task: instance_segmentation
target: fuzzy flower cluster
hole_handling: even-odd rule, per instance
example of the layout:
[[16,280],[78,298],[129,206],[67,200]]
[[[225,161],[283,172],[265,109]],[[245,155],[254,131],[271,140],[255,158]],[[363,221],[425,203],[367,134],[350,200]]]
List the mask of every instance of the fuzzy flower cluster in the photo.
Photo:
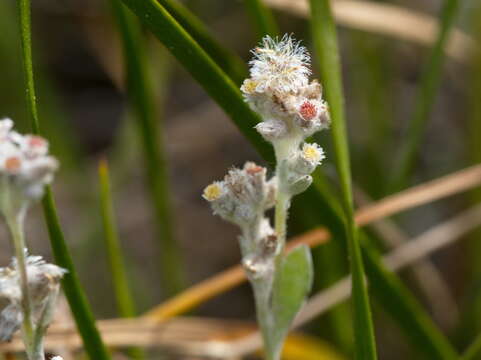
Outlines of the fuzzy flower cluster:
[[307,50],[290,36],[286,35],[280,40],[275,40],[267,36],[263,40],[261,46],[253,50],[254,57],[250,64],[250,78],[246,79],[241,88],[245,99],[252,109],[261,115],[262,121],[256,127],[257,131],[274,146],[278,165],[278,174],[279,188],[291,196],[303,192],[312,182],[311,174],[324,158],[323,148],[314,143],[304,143],[305,139],[317,132],[328,127],[330,122],[327,104],[322,98],[322,91],[321,86],[316,80],[309,82],[310,68],[310,58]]
[[13,122],[9,119],[4,119],[0,121],[0,177],[2,185],[0,190],[3,192],[8,191],[17,193],[26,200],[32,200],[40,198],[43,194],[44,186],[52,181],[54,172],[58,169],[58,161],[53,157],[48,155],[49,144],[44,138],[34,135],[22,135],[13,130]]
[[209,185],[204,189],[203,198],[210,202],[214,214],[221,216],[222,218],[239,226],[242,231],[240,242],[244,266],[251,276],[264,276],[266,271],[272,270],[271,262],[278,251],[276,237],[269,221],[265,216],[265,212],[274,206],[276,195],[276,179],[266,180],[266,168],[259,166],[252,162],[247,162],[242,169],[231,169],[222,181],[217,181]]
[[[28,288],[33,310],[33,320],[36,326],[47,327],[51,320],[54,304],[58,294],[60,285],[60,281],[66,271],[58,266],[46,262],[39,256],[28,256],[26,264],[28,283]],[[15,331],[19,329],[23,319],[22,306],[21,307],[22,295],[22,291],[20,285],[20,275],[15,258],[8,267],[0,268],[0,304],[6,304],[0,314],[0,341],[8,341]]]
[[245,99],[253,110],[260,114],[263,120],[256,128],[263,137],[274,144],[288,138],[293,140],[299,144],[307,137],[329,126],[329,117],[327,105],[322,98],[321,85],[315,80],[309,83],[310,67],[310,58],[307,50],[290,36],[286,35],[279,41],[266,36],[263,40],[261,45],[253,50],[254,58],[250,62],[250,78],[246,79],[241,88]]

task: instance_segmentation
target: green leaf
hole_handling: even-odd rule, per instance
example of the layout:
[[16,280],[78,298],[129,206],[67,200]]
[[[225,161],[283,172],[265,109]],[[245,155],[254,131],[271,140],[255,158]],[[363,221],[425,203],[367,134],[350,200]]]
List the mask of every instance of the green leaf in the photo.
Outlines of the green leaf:
[[305,244],[297,247],[287,254],[282,260],[281,264],[274,282],[272,303],[273,312],[275,319],[275,331],[273,335],[275,341],[282,342],[287,333],[294,318],[305,301],[308,294],[311,289],[313,280],[313,268],[310,250]]
[[339,52],[337,41],[337,34],[330,7],[329,0],[311,0],[311,23],[314,41],[319,58],[319,67],[327,101],[329,105],[332,121],[331,132],[336,158],[336,167],[340,178],[345,224],[345,230],[351,264],[355,345],[356,359],[377,359],[373,325],[367,289],[364,285],[365,279],[363,262],[354,219],[349,152],[344,110],[344,99],[342,85]]
[[191,74],[206,91],[222,108],[232,119],[239,129],[253,144],[262,156],[270,162],[274,162],[273,149],[261,137],[253,127],[259,122],[259,117],[251,111],[242,98],[240,91],[236,85],[173,17],[169,13],[161,4],[154,0],[122,0],[139,18],[150,31],[161,41],[176,58]]

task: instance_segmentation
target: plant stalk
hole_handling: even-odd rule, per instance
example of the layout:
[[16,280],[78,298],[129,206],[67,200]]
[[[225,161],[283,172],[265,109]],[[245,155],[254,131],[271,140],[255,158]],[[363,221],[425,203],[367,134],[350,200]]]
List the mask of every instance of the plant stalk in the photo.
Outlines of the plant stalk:
[[21,208],[17,213],[13,214],[10,211],[5,214],[7,224],[11,234],[17,263],[16,268],[19,274],[19,279],[21,291],[21,304],[23,318],[22,323],[22,332],[27,354],[29,360],[44,360],[43,345],[35,346],[35,330],[32,317],[32,304],[28,284],[28,280],[26,254],[25,250],[26,246],[23,226],[25,214],[25,208]]

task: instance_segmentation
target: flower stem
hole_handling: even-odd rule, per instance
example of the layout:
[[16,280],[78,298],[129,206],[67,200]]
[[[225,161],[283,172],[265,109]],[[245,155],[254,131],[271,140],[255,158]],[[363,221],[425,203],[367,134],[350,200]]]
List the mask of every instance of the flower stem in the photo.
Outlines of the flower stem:
[[21,209],[15,214],[5,213],[6,221],[10,230],[14,246],[17,264],[17,270],[20,276],[19,278],[22,297],[21,298],[21,306],[23,315],[22,330],[25,346],[29,360],[43,360],[44,356],[43,351],[39,353],[34,352],[34,341],[35,333],[32,316],[32,310],[31,299],[28,286],[28,280],[25,250],[26,246],[24,236],[23,221],[24,223],[25,210]]

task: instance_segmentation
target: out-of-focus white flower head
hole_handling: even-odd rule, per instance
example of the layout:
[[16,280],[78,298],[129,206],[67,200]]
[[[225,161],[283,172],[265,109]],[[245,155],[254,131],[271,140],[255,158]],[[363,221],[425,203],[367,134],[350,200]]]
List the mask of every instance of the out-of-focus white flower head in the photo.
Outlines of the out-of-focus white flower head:
[[[3,212],[11,203],[12,197],[16,197],[17,203],[26,200],[34,200],[40,198],[43,194],[45,185],[49,184],[53,179],[53,175],[58,167],[58,161],[53,157],[48,155],[49,144],[44,138],[34,135],[22,135],[12,130],[13,126],[12,120],[8,119],[4,119],[0,121],[0,178],[2,195],[1,198]],[[8,192],[11,195],[9,199],[4,194]]]
[[[46,305],[47,300],[51,294],[57,295],[60,285],[60,280],[67,271],[55,265],[45,262],[41,256],[28,256],[26,262],[29,293],[34,311],[34,321],[38,318]],[[0,313],[0,341],[9,339],[12,335],[20,326],[22,319],[22,315],[20,303],[22,299],[22,291],[20,287],[20,276],[15,257],[8,267],[0,268],[0,301],[9,303]]]

